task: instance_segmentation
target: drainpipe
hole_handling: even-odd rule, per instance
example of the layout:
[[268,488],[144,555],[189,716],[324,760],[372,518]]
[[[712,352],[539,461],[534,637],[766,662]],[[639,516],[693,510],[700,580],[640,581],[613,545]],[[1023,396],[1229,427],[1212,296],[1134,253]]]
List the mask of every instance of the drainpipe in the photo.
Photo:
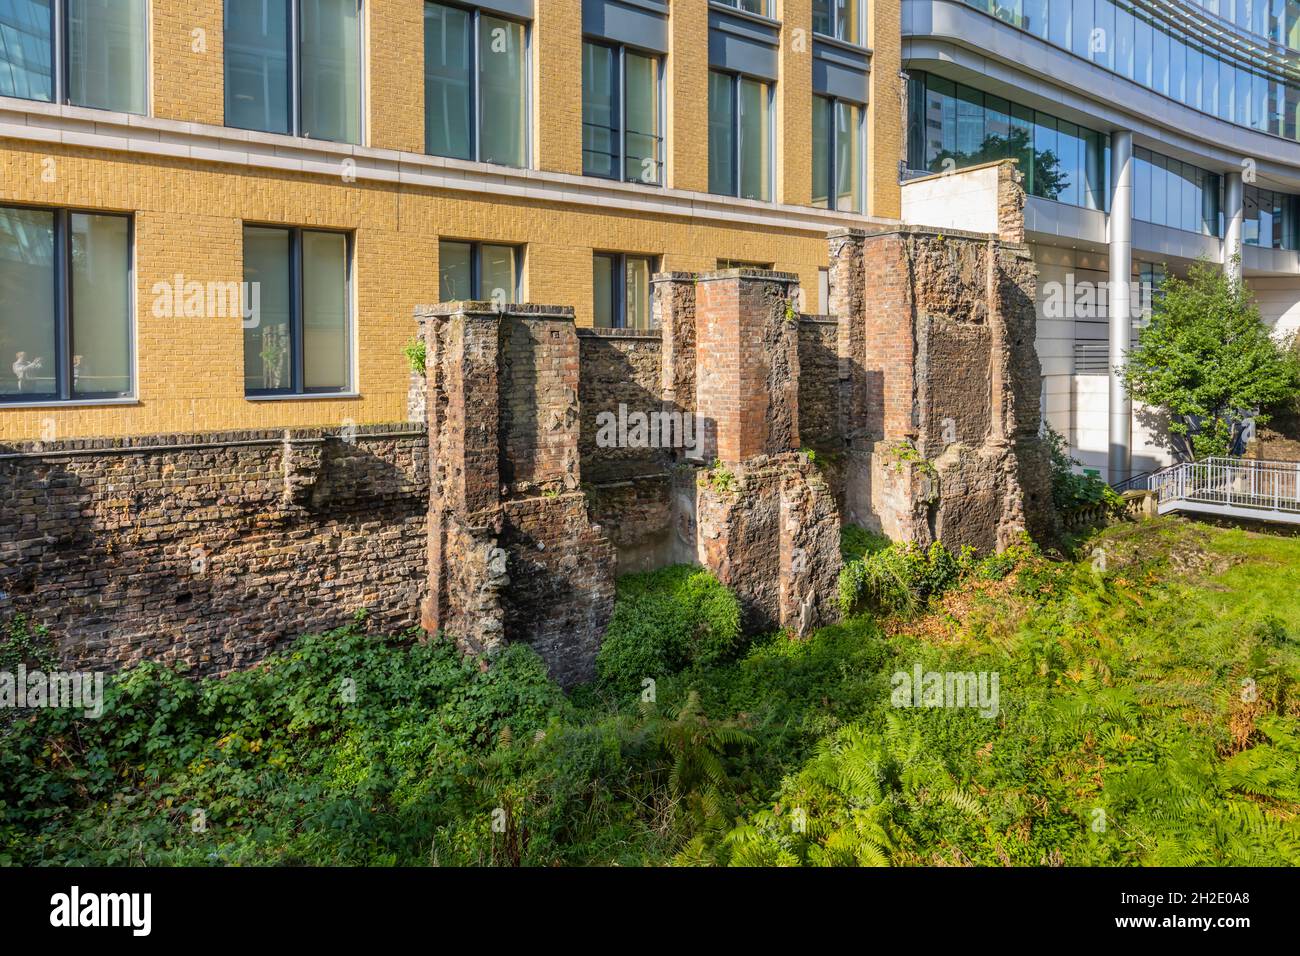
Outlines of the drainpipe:
[[1109,219],[1109,398],[1108,461],[1109,482],[1114,485],[1127,479],[1131,471],[1131,436],[1132,426],[1131,403],[1118,370],[1124,363],[1131,346],[1132,320],[1130,289],[1132,265],[1132,132],[1116,131],[1111,134],[1112,181],[1113,185]]

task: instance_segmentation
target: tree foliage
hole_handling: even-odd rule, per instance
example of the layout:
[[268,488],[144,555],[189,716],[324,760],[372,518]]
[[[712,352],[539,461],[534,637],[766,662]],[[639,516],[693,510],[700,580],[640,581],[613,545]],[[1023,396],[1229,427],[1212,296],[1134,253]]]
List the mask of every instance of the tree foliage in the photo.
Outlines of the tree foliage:
[[1272,337],[1243,283],[1230,279],[1216,266],[1202,260],[1192,267],[1186,279],[1166,278],[1155,301],[1150,325],[1141,331],[1137,347],[1130,352],[1123,374],[1131,398],[1168,413],[1170,446],[1182,460],[1229,454],[1239,446],[1248,419],[1262,425],[1269,421],[1269,410],[1300,392],[1300,368],[1288,342]]

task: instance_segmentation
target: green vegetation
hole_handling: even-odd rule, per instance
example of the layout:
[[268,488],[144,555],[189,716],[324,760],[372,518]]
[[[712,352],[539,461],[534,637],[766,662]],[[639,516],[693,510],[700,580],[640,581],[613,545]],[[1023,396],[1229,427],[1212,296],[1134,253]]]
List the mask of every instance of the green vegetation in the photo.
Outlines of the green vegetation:
[[[998,567],[928,553],[895,558],[931,590],[909,617],[858,615],[800,641],[773,635],[744,646],[735,635],[735,601],[698,569],[671,569],[620,581],[618,615],[601,658],[601,680],[565,698],[528,648],[515,645],[485,670],[444,643],[389,642],[350,629],[301,641],[255,671],[195,682],[151,664],[108,683],[102,720],[57,711],[24,712],[0,737],[0,863],[345,864],[1290,864],[1300,859],[1300,541],[1163,520],[1113,527],[1087,541],[1080,561],[1048,561],[1026,546]],[[970,707],[894,707],[895,675],[916,670],[997,673],[1000,693],[992,717]],[[843,539],[852,561],[898,551],[854,530]]]
[[1268,424],[1271,409],[1296,397],[1300,387],[1300,366],[1288,342],[1275,340],[1261,320],[1258,308],[1243,283],[1231,280],[1219,266],[1201,260],[1191,268],[1186,279],[1166,278],[1154,303],[1151,324],[1142,330],[1137,347],[1130,353],[1124,371],[1126,387],[1133,398],[1169,414],[1168,430],[1171,447],[1183,460],[1229,455],[1239,442],[1247,419],[1253,417],[1257,425]]
[[1067,442],[1061,434],[1047,425],[1044,432],[1044,438],[1050,454],[1053,502],[1058,513],[1065,516],[1080,509],[1104,504],[1109,512],[1117,514],[1122,512],[1124,505],[1123,497],[1096,475],[1076,473],[1073,468],[1082,464],[1070,455]]
[[426,361],[427,347],[424,339],[418,336],[403,346],[403,353],[406,357],[412,371],[423,377],[426,373]]

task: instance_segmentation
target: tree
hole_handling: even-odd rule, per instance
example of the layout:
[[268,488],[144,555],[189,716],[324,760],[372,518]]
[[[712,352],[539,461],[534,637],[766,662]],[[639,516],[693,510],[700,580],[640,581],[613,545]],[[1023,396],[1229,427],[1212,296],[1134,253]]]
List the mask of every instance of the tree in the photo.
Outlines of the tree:
[[1130,352],[1122,372],[1128,394],[1135,400],[1164,411],[1169,417],[1168,431],[1173,450],[1183,460],[1230,454],[1239,444],[1248,419],[1262,425],[1270,419],[1269,410],[1300,393],[1300,368],[1289,340],[1276,340],[1262,322],[1257,307],[1242,282],[1228,278],[1220,268],[1204,260],[1192,266],[1186,279],[1166,278],[1154,302],[1150,326],[1141,330],[1137,347]]
[[1026,179],[1026,189],[1034,195],[1055,200],[1070,183],[1067,174],[1061,169],[1059,159],[1052,150],[1035,150],[1030,141],[1029,132],[1021,127],[1011,127],[1007,136],[988,134],[977,149],[969,152],[944,150],[937,155],[930,165],[933,172],[942,172],[946,169],[959,169],[1009,158],[1020,159],[1020,168]]

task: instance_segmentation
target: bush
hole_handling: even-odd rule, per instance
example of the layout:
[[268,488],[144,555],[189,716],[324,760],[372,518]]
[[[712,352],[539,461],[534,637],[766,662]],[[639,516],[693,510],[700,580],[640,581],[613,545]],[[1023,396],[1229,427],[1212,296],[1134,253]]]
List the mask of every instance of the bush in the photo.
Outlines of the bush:
[[1070,455],[1064,437],[1048,426],[1044,434],[1044,439],[1048,445],[1051,461],[1053,502],[1058,512],[1067,513],[1086,507],[1103,504],[1112,512],[1120,512],[1124,507],[1124,499],[1105,482],[1095,475],[1078,474],[1073,469],[1081,463]]
[[658,680],[691,666],[706,666],[723,661],[740,649],[740,607],[735,597],[708,572],[692,566],[675,566],[651,572],[625,576],[618,583],[617,603],[596,662],[599,681],[604,688],[619,694],[638,694],[646,677]]

